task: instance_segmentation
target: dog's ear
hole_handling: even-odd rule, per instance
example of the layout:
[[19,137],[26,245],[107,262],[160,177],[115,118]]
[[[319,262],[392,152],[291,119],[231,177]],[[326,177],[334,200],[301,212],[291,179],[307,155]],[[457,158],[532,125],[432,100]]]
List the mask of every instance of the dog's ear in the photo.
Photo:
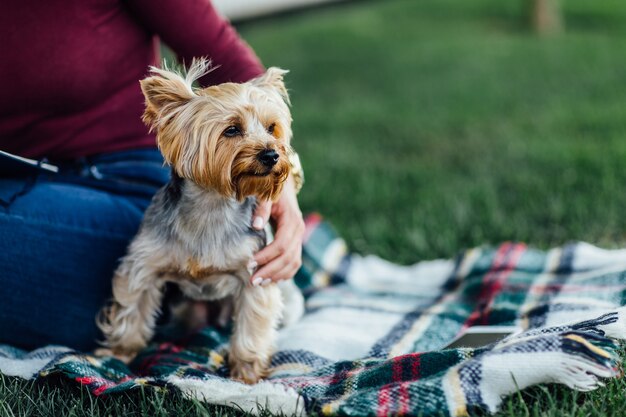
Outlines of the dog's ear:
[[186,103],[196,95],[184,79],[177,74],[166,70],[152,68],[152,72],[158,75],[149,77],[140,81],[141,89],[145,98],[146,107],[142,119],[151,129],[156,127],[157,121],[167,119],[167,113]]
[[285,74],[286,74],[290,71],[275,67],[270,67],[265,73],[254,79],[249,82],[261,88],[267,88],[275,90],[283,99],[286,103],[290,104],[289,96],[283,80]]

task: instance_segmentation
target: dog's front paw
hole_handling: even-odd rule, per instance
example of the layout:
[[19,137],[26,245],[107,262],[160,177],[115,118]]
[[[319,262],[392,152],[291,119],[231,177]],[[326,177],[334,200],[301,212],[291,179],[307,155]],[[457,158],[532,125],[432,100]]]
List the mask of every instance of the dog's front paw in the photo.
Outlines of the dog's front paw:
[[232,358],[229,361],[231,378],[241,381],[247,384],[252,384],[256,383],[267,375],[267,366],[261,361],[246,362]]
[[100,358],[113,357],[127,364],[133,360],[137,353],[132,354],[126,353],[115,353],[112,349],[108,348],[98,348],[93,351],[93,355]]
[[139,349],[119,349],[113,348],[112,351],[114,357],[119,360],[125,363],[125,364],[129,364],[137,355],[139,353]]
[[135,353],[114,353],[114,357],[119,360],[128,365],[137,355],[136,351]]

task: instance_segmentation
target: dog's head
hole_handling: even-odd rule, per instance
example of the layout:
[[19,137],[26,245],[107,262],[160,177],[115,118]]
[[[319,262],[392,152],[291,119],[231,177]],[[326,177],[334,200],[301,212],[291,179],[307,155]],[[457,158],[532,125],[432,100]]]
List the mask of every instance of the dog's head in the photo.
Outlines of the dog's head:
[[157,143],[167,163],[171,165],[179,176],[191,180],[202,187],[215,189],[224,196],[232,196],[240,200],[253,195],[261,199],[276,199],[281,191],[290,169],[288,158],[291,136],[291,117],[288,106],[289,100],[282,76],[288,71],[277,68],[270,68],[261,76],[243,84],[226,83],[198,90],[192,86],[194,81],[209,71],[209,62],[205,60],[195,60],[185,77],[166,69],[152,68],[152,75],[140,82],[146,101],[146,108],[142,119],[157,134]]

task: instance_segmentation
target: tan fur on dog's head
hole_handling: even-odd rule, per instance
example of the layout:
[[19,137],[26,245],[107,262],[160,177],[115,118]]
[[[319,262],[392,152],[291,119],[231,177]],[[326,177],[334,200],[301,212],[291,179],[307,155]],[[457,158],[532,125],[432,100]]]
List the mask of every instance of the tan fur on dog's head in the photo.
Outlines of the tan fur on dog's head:
[[[287,91],[283,82],[283,76],[287,71],[277,68],[270,68],[261,76],[243,84],[227,83],[202,89],[193,89],[193,82],[208,72],[210,63],[202,58],[193,62],[185,78],[166,69],[150,68],[154,75],[139,82],[147,102],[143,120],[157,136],[157,143],[167,163],[171,165],[179,176],[189,179],[201,186],[213,188],[225,196],[233,196],[239,200],[254,195],[261,199],[276,199],[281,191],[290,169],[288,158],[291,136],[291,117],[288,106],[289,101]],[[276,151],[279,160],[270,168],[260,162],[259,155],[265,151]]]

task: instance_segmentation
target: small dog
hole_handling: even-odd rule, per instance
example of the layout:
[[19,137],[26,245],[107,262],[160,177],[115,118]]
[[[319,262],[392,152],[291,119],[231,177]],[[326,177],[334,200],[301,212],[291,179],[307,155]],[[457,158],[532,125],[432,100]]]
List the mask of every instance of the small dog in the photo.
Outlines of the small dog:
[[106,339],[104,344],[116,355],[129,360],[152,338],[166,283],[176,283],[184,296],[191,300],[218,301],[226,314],[232,316],[234,327],[230,342],[229,363],[232,377],[248,383],[255,383],[266,374],[285,300],[292,317],[283,317],[283,323],[295,321],[303,310],[303,297],[291,281],[279,285],[255,286],[250,284],[252,256],[266,244],[266,234],[253,229],[250,224],[257,199],[277,199],[290,172],[288,157],[292,133],[288,94],[283,81],[284,70],[270,67],[264,75],[242,84],[227,83],[202,89],[192,87],[193,82],[209,71],[210,62],[196,59],[185,77],[166,69],[151,68],[152,76],[140,81],[146,104],[143,120],[156,133],[158,145],[166,161],[172,168],[172,179],[155,196],[147,210],[138,234],[131,243],[113,278],[113,300],[99,315],[98,324]]

